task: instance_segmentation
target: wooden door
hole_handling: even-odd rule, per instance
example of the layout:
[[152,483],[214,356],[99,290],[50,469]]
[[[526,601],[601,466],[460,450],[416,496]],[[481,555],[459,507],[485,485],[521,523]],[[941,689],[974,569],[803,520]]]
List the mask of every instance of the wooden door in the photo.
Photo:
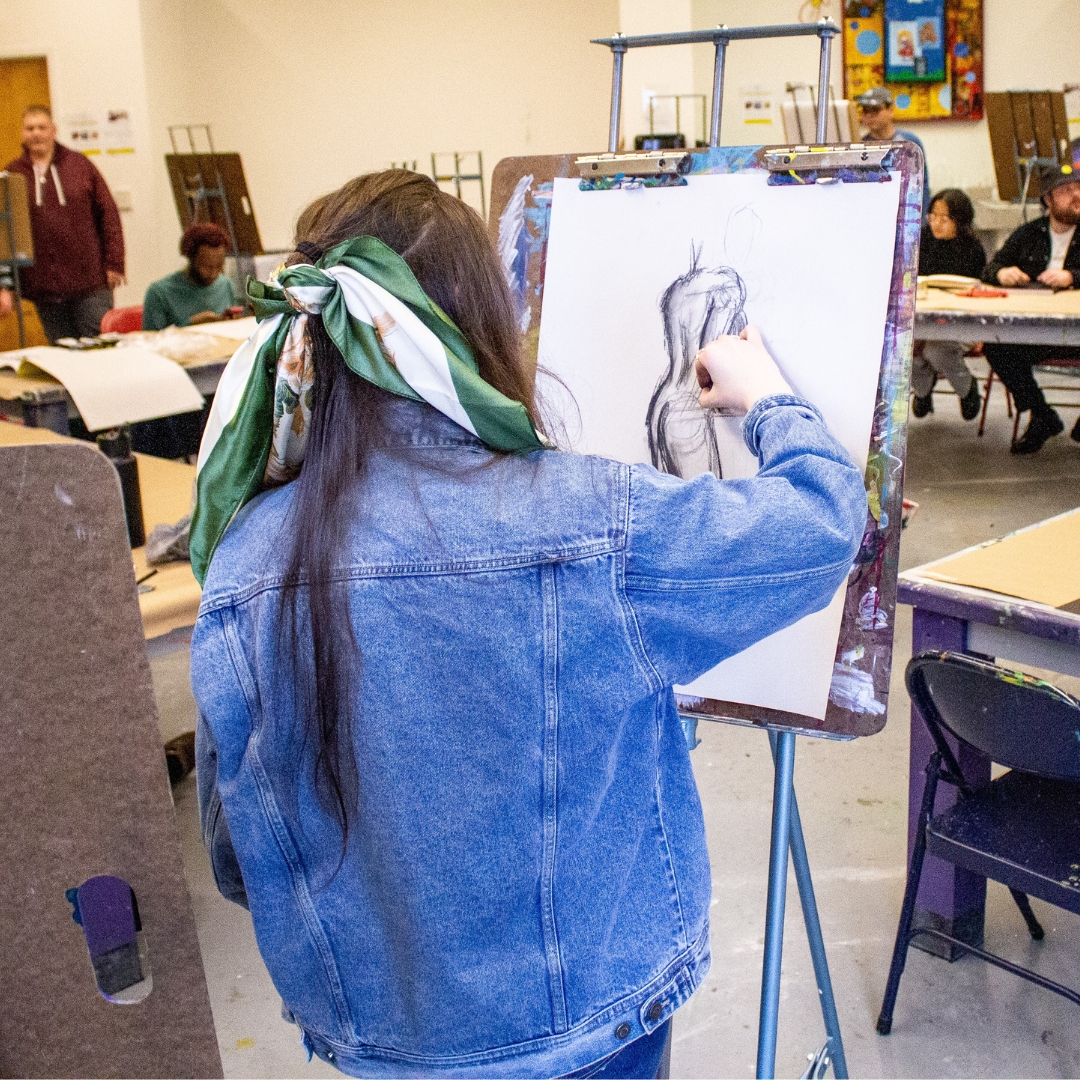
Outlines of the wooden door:
[[[21,155],[21,124],[22,112],[28,105],[39,104],[51,107],[46,57],[0,58],[0,168]],[[16,315],[0,316],[0,352],[15,348],[19,345]],[[24,302],[27,345],[48,344],[32,304]]]

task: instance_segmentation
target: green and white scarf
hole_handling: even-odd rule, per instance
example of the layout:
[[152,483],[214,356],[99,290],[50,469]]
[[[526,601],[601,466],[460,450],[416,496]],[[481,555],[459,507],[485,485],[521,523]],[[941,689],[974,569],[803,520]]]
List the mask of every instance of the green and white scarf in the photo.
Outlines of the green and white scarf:
[[543,446],[522,403],[507,398],[482,379],[469,344],[447,315],[425,294],[404,260],[379,240],[364,235],[342,243],[324,254],[316,265],[302,264],[279,270],[270,285],[248,280],[248,293],[260,324],[230,360],[218,385],[198,457],[196,505],[192,517],[190,549],[193,574],[202,584],[214,551],[235,513],[261,490],[294,479],[302,464],[308,430],[314,369],[306,325],[308,314],[320,314],[329,336],[353,372],[389,392],[431,405],[497,451],[527,452]]

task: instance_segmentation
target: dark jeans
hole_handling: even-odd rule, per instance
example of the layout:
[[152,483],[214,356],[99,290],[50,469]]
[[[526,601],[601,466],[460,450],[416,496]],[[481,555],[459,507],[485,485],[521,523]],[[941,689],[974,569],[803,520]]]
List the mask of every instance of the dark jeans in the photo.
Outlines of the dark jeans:
[[1021,412],[1032,409],[1039,413],[1049,409],[1044,396],[1035,379],[1032,368],[1034,364],[1044,363],[1057,359],[1080,359],[1080,347],[985,343],[984,354],[989,364],[1012,395],[1017,409]]
[[50,344],[55,344],[58,339],[68,337],[90,337],[98,335],[103,315],[113,307],[113,292],[106,288],[84,297],[57,302],[37,301],[35,306],[43,328]]
[[[602,1060],[568,1075],[567,1080],[652,1080],[657,1077],[670,1036],[671,1024],[670,1019],[652,1032],[631,1042],[622,1049]],[[670,1070],[664,1070],[666,1076]]]

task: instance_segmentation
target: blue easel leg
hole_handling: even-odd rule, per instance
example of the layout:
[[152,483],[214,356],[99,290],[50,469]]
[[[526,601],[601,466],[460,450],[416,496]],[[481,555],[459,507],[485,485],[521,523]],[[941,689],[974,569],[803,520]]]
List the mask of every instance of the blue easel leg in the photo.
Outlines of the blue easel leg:
[[[796,797],[792,791],[791,806],[790,847],[816,979],[826,1031],[829,1041],[829,1054],[836,1080],[847,1080],[847,1067],[828,965]],[[774,733],[769,732],[774,761],[776,762],[776,739]]]
[[792,785],[796,736],[792,731],[777,733],[776,740],[774,789],[768,889],[756,1076],[760,1079],[770,1080],[774,1077],[779,1002],[791,812],[793,789]]

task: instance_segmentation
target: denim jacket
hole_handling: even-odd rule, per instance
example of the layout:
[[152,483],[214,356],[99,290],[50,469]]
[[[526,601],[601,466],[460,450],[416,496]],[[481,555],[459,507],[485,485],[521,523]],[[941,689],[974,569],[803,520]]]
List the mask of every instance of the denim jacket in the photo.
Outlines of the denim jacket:
[[343,860],[340,830],[320,806],[288,679],[278,678],[280,584],[289,532],[290,486],[268,492],[247,505],[230,527],[211,564],[192,641],[192,682],[199,709],[198,780],[205,839],[222,892],[249,906],[262,956],[310,1051],[357,1076],[558,1076],[595,1062],[663,1023],[695,991],[709,968],[710,873],[701,809],[671,688],[829,602],[852,565],[867,514],[863,478],[811,406],[795,397],[760,401],[744,421],[745,439],[762,464],[756,478],[721,481],[707,474],[686,482],[645,466],[552,451],[496,458],[464,430],[423,404],[395,402],[391,443],[371,460],[363,504],[334,574],[347,593],[363,666],[352,726],[359,777],[357,812]]

